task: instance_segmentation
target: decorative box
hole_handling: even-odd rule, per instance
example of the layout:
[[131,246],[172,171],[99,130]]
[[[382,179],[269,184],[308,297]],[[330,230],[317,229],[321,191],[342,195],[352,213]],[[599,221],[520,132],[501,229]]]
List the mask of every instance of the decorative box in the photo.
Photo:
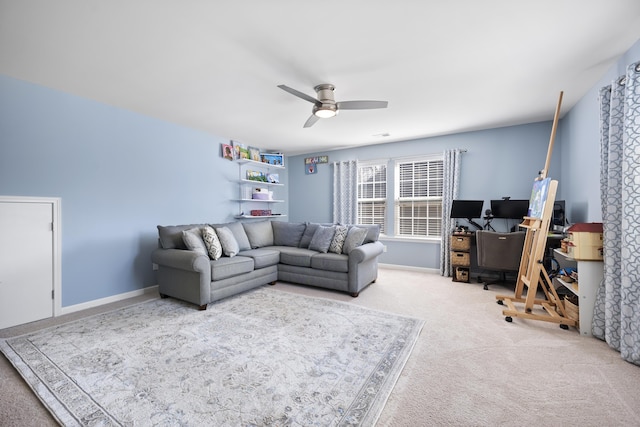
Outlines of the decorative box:
[[272,215],[272,211],[270,210],[250,210],[251,216],[268,216]]
[[603,223],[576,223],[568,229],[568,233],[567,254],[571,257],[578,260],[603,260]]

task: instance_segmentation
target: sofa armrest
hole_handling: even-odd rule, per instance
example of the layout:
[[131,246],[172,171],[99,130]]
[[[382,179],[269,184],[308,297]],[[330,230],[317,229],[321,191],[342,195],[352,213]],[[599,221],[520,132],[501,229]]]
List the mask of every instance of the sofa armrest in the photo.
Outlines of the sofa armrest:
[[368,243],[355,248],[349,254],[349,263],[360,263],[376,257],[383,253],[384,249],[384,245],[379,241]]
[[155,249],[151,255],[152,262],[156,264],[173,268],[201,273],[208,272],[210,268],[209,257],[205,255],[199,254],[193,251],[181,249]]

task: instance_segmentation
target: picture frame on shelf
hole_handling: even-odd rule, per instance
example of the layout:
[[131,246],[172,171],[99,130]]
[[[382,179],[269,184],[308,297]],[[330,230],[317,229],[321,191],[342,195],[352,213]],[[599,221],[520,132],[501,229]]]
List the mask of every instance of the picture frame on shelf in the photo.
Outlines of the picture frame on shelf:
[[250,181],[263,182],[267,182],[267,178],[264,172],[259,171],[247,170],[246,173],[246,179]]
[[241,143],[237,141],[232,141],[235,153],[235,159],[249,159],[249,151],[246,145]]
[[276,166],[284,166],[284,155],[277,153],[263,153],[259,156],[261,157],[261,162]]
[[267,182],[274,184],[279,184],[280,182],[279,178],[279,174],[275,173],[270,173],[268,174],[267,175]]
[[249,146],[248,148],[249,154],[249,159],[253,161],[260,162],[261,160],[261,156],[260,151],[258,148]]
[[232,145],[230,144],[223,143],[221,144],[222,152],[222,157],[229,160],[234,160],[235,158],[235,151]]

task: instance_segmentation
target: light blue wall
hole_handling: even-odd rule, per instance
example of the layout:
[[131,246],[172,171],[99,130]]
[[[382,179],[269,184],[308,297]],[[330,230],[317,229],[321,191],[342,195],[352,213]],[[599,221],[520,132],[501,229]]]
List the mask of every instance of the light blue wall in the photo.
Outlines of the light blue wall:
[[[230,221],[238,211],[238,205],[228,200],[239,197],[238,187],[231,182],[238,179],[238,166],[220,157],[220,143],[229,141],[201,132],[0,75],[0,195],[58,197],[62,199],[62,307],[123,293],[155,284],[149,253],[156,247],[157,237],[156,225]],[[280,179],[288,179],[283,171]]]
[[567,217],[572,223],[581,222],[601,222],[602,218],[599,188],[600,154],[599,117],[599,92],[600,88],[611,84],[613,80],[625,74],[627,65],[640,61],[640,40],[635,43],[580,101],[563,118],[558,134],[560,153],[563,160],[562,170],[560,176],[561,190],[560,197],[565,198],[567,202]]
[[[468,150],[462,155],[460,194],[459,199],[485,199],[484,209],[488,209],[490,200],[508,196],[515,199],[529,199],[534,178],[545,163],[552,122],[541,122],[532,124],[407,141],[375,145],[358,148],[308,154],[289,158],[288,165],[290,176],[290,221],[332,222],[332,162],[356,159],[360,161],[387,159],[418,155],[440,154],[446,149],[461,148]],[[384,239],[388,249],[381,257],[381,262],[386,263],[428,268],[439,268],[440,242],[421,242],[392,239]],[[319,164],[317,174],[305,175],[304,158],[318,155],[328,155],[330,164]],[[494,220],[493,225],[498,231],[507,230],[518,221]],[[557,154],[552,157],[550,176],[557,176],[561,159]],[[389,186],[393,187],[393,167],[389,162],[388,173]],[[393,199],[389,192],[389,214],[393,216]],[[550,110],[554,111],[556,100],[550,100]]]

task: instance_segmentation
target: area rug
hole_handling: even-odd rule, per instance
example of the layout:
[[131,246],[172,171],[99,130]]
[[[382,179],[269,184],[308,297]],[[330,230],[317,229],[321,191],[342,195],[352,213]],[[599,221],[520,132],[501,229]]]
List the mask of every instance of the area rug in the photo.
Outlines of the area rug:
[[172,299],[158,299],[17,337],[0,341],[0,348],[56,419],[65,426],[79,425],[286,426],[311,426],[374,425],[410,354],[424,321],[360,307],[353,304],[297,295],[266,286],[210,305],[206,311],[199,311],[192,305]]

